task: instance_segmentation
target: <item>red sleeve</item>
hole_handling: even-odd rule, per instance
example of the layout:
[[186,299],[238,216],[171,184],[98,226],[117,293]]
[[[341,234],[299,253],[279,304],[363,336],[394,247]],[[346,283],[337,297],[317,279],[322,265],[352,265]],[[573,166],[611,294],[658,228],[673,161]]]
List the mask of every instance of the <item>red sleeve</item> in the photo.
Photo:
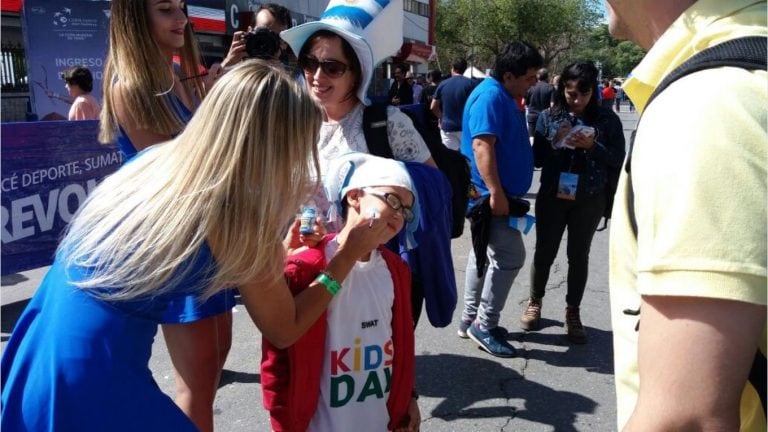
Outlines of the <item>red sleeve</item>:
[[[261,382],[264,408],[269,412],[273,431],[279,431],[290,430],[290,417],[289,406],[290,366],[288,349],[279,349],[272,345],[266,338],[262,337]],[[300,257],[290,259],[284,269],[284,274],[292,291],[295,295],[303,289],[298,286],[303,272]]]
[[391,431],[408,423],[406,416],[415,380],[415,352],[414,325],[411,304],[411,273],[407,265],[399,256],[388,250],[381,250],[392,276],[395,289],[395,299],[393,305],[393,313],[392,330],[395,355],[393,360],[392,385],[387,405],[390,416],[390,422],[388,427]]
[[266,338],[262,338],[261,381],[264,408],[269,412],[273,431],[279,431],[290,430],[290,426],[288,422],[290,418],[288,398],[289,400],[289,369],[288,354],[287,350],[281,350],[274,347]]
[[[262,337],[261,382],[264,406],[269,412],[273,431],[294,430],[292,426],[297,421],[294,414],[299,407],[295,406],[292,388],[297,383],[292,383],[291,379],[295,374],[295,366],[290,359],[295,358],[294,351],[301,348],[308,343],[303,336],[295,345],[285,349],[279,349],[272,345],[267,339]],[[324,248],[326,242],[322,242],[321,247],[308,249],[288,258],[284,269],[284,273],[291,292],[295,295],[306,289],[325,265]],[[316,333],[316,329],[307,333]]]

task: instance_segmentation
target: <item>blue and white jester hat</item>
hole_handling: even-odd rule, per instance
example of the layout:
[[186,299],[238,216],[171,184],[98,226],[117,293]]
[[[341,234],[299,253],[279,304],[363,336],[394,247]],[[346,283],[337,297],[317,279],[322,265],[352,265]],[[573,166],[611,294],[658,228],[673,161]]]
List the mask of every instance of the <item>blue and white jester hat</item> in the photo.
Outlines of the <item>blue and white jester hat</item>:
[[310,36],[319,30],[330,30],[346,40],[353,48],[361,64],[361,85],[356,97],[366,105],[371,104],[366,95],[376,66],[398,51],[403,41],[403,27],[404,17],[402,0],[331,0],[318,21],[310,22],[280,32],[281,38],[286,41],[297,55]]
[[327,197],[332,206],[330,219],[335,220],[337,215],[341,214],[342,203],[347,193],[351,190],[368,187],[387,186],[400,186],[412,192],[414,196],[414,202],[412,208],[414,219],[405,226],[408,250],[417,246],[413,233],[417,230],[420,222],[420,209],[418,193],[408,171],[402,162],[387,158],[378,157],[365,153],[351,152],[334,159],[331,163],[324,179],[324,188]]

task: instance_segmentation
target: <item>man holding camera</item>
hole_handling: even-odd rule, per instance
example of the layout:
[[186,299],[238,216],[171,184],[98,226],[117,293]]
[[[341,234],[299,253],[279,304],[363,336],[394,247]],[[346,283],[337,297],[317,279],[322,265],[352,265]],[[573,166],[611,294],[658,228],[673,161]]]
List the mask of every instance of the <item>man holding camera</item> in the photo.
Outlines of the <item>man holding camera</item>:
[[273,61],[278,64],[281,58],[287,54],[287,48],[280,38],[279,33],[291,27],[292,21],[289,10],[284,6],[272,3],[263,4],[253,15],[251,23],[247,31],[238,31],[234,33],[232,43],[228,55],[222,62],[222,67],[232,66],[247,58],[256,58]]

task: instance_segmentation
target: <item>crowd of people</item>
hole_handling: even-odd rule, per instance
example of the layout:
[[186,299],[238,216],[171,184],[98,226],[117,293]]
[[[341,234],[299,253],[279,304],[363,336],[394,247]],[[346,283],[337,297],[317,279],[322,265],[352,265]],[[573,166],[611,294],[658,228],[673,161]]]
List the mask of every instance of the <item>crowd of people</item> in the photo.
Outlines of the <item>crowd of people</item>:
[[[2,428],[9,430],[213,430],[213,402],[232,339],[232,309],[238,295],[262,337],[261,387],[273,430],[370,430],[419,431],[422,417],[416,385],[414,331],[426,292],[441,284],[424,269],[433,264],[452,274],[451,254],[419,253],[420,243],[450,249],[450,188],[420,130],[431,127],[445,147],[466,157],[471,179],[466,214],[472,237],[457,333],[491,355],[505,359],[517,355],[509,330],[499,325],[506,302],[527,255],[523,237],[535,219],[535,239],[527,304],[519,321],[522,331],[538,331],[551,269],[566,229],[568,267],[564,330],[569,342],[582,345],[590,340],[579,311],[587,283],[591,242],[601,219],[615,207],[610,244],[611,313],[614,331],[619,430],[765,430],[766,346],[766,65],[729,67],[717,63],[671,83],[663,79],[702,49],[744,36],[767,37],[766,3],[753,0],[676,0],[659,9],[653,0],[607,0],[611,34],[636,42],[649,53],[625,82],[600,81],[598,68],[588,60],[568,64],[550,81],[541,52],[524,41],[509,41],[496,56],[489,78],[466,79],[467,60],[455,59],[448,78],[433,70],[422,84],[405,65],[397,65],[381,122],[370,120],[376,108],[367,95],[375,67],[396,52],[402,41],[403,9],[401,2],[332,0],[319,20],[292,27],[288,10],[272,3],[259,7],[248,30],[235,33],[226,59],[201,73],[199,49],[182,0],[112,0],[102,107],[89,95],[93,81],[88,69],[74,68],[61,75],[73,99],[70,120],[100,118],[100,141],[117,145],[125,164],[95,188],[65,231],[52,266],[18,321],[2,357]],[[175,401],[159,390],[148,367],[152,344],[161,327],[176,376]],[[628,150],[618,112],[625,93],[643,114]],[[427,107],[422,125],[398,108],[416,102]],[[526,198],[537,168],[542,168],[534,209]],[[252,40],[263,28],[274,45],[254,51]],[[738,197],[737,205],[719,205],[714,197]],[[295,215],[310,207],[315,218]],[[296,68],[282,64],[293,54]]]

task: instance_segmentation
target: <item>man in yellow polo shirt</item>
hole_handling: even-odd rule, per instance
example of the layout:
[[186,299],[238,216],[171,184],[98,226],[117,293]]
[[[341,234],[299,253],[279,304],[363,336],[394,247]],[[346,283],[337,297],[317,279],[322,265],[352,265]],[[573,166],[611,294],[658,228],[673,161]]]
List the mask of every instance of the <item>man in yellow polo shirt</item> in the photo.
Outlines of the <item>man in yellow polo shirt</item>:
[[[766,0],[607,0],[610,31],[615,37],[634,41],[649,52],[622,87],[642,113],[630,165],[638,237],[633,231],[628,213],[627,178],[623,171],[614,209],[610,243],[610,281],[619,431],[766,431],[765,406],[756,389],[765,389],[766,317],[766,229],[768,146],[768,76],[765,71],[723,67],[696,72],[674,82],[645,109],[650,95],[668,73],[701,50],[741,36],[766,36]],[[763,374],[754,387],[748,378],[755,358],[764,362],[754,370]],[[640,317],[630,314],[640,308]]]

